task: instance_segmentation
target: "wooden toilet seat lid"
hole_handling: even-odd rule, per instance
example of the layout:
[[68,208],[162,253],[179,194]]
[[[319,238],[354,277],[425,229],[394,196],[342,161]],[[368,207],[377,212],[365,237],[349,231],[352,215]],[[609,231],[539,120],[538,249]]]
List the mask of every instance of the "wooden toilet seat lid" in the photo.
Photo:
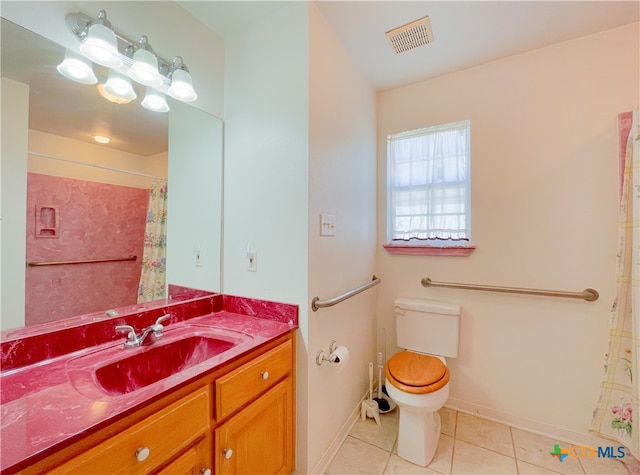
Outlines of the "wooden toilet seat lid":
[[450,376],[447,366],[439,359],[435,357],[416,353],[409,351],[404,351],[395,355],[389,360],[385,366],[385,374],[390,383],[399,389],[406,392],[416,394],[423,394],[435,391],[440,389],[448,383]]

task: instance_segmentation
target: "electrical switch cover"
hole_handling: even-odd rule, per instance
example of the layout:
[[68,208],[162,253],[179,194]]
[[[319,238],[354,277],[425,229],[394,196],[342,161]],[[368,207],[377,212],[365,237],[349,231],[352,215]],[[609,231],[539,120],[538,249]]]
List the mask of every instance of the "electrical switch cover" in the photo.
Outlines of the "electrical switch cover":
[[252,251],[248,253],[247,252],[248,264],[247,270],[251,272],[256,272],[257,270],[257,253],[254,249],[253,251]]
[[331,215],[322,213],[320,216],[320,236],[335,236],[336,226],[336,219],[335,215]]

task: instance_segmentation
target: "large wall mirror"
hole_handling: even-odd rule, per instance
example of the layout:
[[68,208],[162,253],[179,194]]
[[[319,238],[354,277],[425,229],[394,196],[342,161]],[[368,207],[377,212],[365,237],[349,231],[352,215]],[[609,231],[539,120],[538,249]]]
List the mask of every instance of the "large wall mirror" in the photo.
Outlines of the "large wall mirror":
[[[169,99],[171,110],[167,113],[152,112],[139,105],[145,91],[138,85],[138,98],[127,104],[116,104],[101,96],[96,85],[79,84],[64,77],[55,70],[66,54],[63,47],[3,18],[1,28],[1,77],[29,86],[29,121],[27,165],[25,317],[27,325],[133,305],[164,298],[166,286],[145,281],[144,271],[158,263],[143,257],[145,242],[166,247],[166,271],[166,283],[215,292],[221,292],[220,248],[222,217],[222,121],[192,106]],[[150,216],[161,214],[163,208],[167,213],[167,226],[149,227]],[[108,145],[94,142],[95,135],[110,137]],[[2,129],[2,142],[12,140]],[[99,80],[107,74],[95,67]],[[12,107],[4,98],[2,107]],[[163,203],[162,198],[168,188],[167,201]],[[145,290],[143,298],[138,296],[140,288]],[[14,206],[25,206],[17,199]]]

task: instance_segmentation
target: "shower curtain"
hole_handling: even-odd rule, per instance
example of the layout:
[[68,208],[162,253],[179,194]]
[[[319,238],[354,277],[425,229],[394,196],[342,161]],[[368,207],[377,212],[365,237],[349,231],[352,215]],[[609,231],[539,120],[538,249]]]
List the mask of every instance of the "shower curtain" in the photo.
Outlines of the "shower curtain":
[[149,195],[149,201],[147,214],[141,275],[138,292],[138,303],[164,298],[166,283],[166,236],[167,182],[160,182],[151,184]]
[[640,132],[638,114],[638,110],[619,115],[618,120],[620,144],[620,162],[622,169],[619,228],[619,248],[617,256],[617,271],[616,275],[617,289],[616,296],[612,309],[612,315],[609,334],[609,346],[605,364],[605,372],[599,400],[593,416],[591,430],[602,436],[615,440],[626,447],[636,459],[640,458],[640,435],[634,425],[635,420],[639,417],[640,385],[640,232],[639,224],[640,216]]

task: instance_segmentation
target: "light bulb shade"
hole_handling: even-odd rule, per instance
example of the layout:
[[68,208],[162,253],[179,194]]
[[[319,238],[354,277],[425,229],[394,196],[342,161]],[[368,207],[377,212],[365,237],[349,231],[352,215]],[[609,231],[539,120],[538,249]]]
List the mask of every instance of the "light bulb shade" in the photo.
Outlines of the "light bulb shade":
[[58,72],[69,79],[84,84],[88,84],[92,85],[98,82],[91,63],[88,59],[78,54],[71,50],[67,49],[65,52],[65,58],[57,67]]
[[133,63],[128,72],[128,76],[139,83],[148,86],[158,86],[162,84],[162,78],[158,70],[158,61],[155,55],[150,51],[141,48],[136,51],[133,57]]
[[135,99],[137,96],[132,86],[129,78],[113,70],[111,70],[104,88],[108,93],[119,98],[131,100]]
[[187,102],[194,101],[197,97],[192,85],[192,79],[190,75],[187,71],[181,69],[177,69],[172,73],[171,84],[168,90],[169,95],[175,99]]
[[156,112],[168,112],[170,109],[167,103],[165,96],[161,93],[151,88],[147,88],[145,97],[141,103],[142,106],[147,109]]
[[107,67],[114,68],[122,66],[123,62],[119,55],[117,45],[117,39],[113,30],[102,24],[95,23],[89,27],[86,38],[80,47],[80,51],[87,57],[96,63]]

